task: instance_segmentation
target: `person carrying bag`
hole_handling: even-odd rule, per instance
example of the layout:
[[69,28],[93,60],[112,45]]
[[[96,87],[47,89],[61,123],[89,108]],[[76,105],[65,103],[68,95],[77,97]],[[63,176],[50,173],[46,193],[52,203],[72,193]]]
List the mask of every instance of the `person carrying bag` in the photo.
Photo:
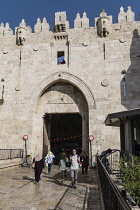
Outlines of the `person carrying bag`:
[[78,172],[79,168],[80,156],[76,154],[76,149],[73,149],[72,151],[73,155],[70,157],[71,167],[71,172],[72,184],[72,188],[76,189],[77,188],[76,184],[77,186]]

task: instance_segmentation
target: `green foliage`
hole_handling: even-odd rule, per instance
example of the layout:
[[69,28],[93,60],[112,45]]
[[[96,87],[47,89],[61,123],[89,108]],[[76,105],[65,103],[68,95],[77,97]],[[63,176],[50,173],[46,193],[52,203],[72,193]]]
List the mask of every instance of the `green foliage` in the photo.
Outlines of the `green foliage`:
[[120,167],[122,174],[122,180],[124,188],[127,192],[131,194],[136,201],[139,206],[140,204],[140,159],[138,157],[134,156],[132,156],[132,162],[128,162],[127,163],[126,158],[122,158],[120,162]]

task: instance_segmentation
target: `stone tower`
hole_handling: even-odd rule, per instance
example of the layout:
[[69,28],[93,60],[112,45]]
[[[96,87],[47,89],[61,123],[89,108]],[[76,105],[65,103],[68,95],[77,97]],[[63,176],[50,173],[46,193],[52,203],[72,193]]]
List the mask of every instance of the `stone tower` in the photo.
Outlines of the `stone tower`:
[[95,20],[96,22],[97,28],[97,32],[98,36],[103,37],[107,37],[107,36],[111,31],[112,17],[113,16],[107,16],[107,13],[105,13],[104,9],[103,9],[100,15],[100,18],[99,18]]
[[55,19],[54,32],[65,32],[68,28],[69,30],[69,22],[67,21],[66,12],[59,12],[55,13]]

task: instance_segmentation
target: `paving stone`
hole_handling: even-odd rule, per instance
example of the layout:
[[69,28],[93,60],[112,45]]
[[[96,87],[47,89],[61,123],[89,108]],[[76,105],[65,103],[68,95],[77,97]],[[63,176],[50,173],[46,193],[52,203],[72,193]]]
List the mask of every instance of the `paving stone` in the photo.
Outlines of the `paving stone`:
[[[34,172],[32,169],[19,167],[12,169],[3,169],[0,171],[0,175],[3,175],[3,179],[0,179],[0,210],[47,210],[45,209],[52,210],[54,209],[59,210],[76,210],[83,209],[81,210],[88,209],[96,210],[101,209],[100,189],[98,185],[97,172],[96,170],[89,170],[89,174],[88,177],[81,177],[81,171],[79,171],[77,190],[70,188],[71,180],[70,173],[68,170],[68,179],[62,186],[60,180],[60,175],[59,171],[58,166],[53,166],[53,171],[51,177],[48,177],[47,173],[47,169],[44,169],[41,178],[39,185],[35,185],[33,181],[34,179]],[[96,183],[94,183],[95,178],[96,176]]]

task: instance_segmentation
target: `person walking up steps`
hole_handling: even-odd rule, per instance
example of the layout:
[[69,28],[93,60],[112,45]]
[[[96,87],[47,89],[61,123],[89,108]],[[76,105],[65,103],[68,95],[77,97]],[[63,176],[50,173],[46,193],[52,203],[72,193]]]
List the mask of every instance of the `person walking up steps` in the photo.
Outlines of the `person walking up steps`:
[[78,176],[79,164],[78,163],[80,162],[80,158],[79,155],[76,154],[76,149],[74,149],[73,148],[72,153],[74,155],[70,156],[71,167],[71,171],[72,183],[72,188],[76,189],[77,187],[76,188]]

